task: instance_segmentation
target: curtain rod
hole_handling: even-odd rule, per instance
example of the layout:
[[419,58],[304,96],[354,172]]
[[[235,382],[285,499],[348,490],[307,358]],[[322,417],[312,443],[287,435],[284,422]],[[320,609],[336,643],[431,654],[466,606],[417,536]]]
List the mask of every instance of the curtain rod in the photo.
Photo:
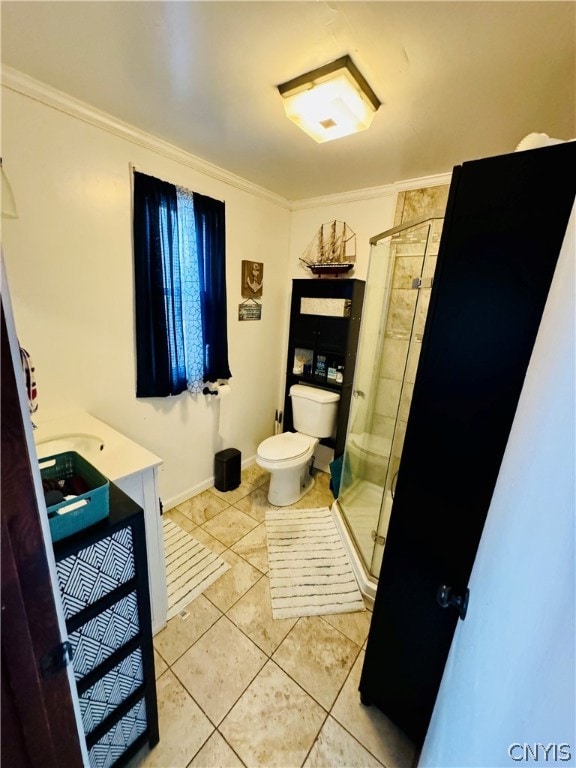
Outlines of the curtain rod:
[[[194,190],[188,190],[188,188],[174,182],[161,178],[150,173],[145,172],[136,167],[136,166],[133,162],[129,161],[129,168],[132,174],[138,172],[152,177],[158,179],[163,182],[177,187],[180,186],[186,189],[194,194]],[[207,197],[212,197],[212,199],[217,200],[225,204],[226,200],[225,199],[215,198],[210,195],[206,195],[205,193],[197,192],[197,194],[202,194]]]

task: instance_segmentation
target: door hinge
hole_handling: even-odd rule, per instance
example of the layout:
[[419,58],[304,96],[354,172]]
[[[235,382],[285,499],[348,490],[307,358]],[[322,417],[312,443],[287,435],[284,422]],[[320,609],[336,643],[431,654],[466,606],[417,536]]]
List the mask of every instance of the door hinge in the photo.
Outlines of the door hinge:
[[159,503],[159,508],[160,516],[164,515],[163,514],[163,504],[161,498],[158,499]]
[[373,541],[377,544],[384,546],[386,541],[386,537],[382,535],[377,534],[377,533],[374,529],[371,533],[371,537]]
[[423,278],[417,277],[419,278],[413,278],[411,283],[412,289],[431,288],[433,283],[433,278]]
[[460,619],[464,620],[466,616],[469,600],[470,591],[467,587],[463,595],[456,595],[450,586],[446,585],[441,585],[437,591],[437,603],[443,608],[454,607],[458,612]]
[[56,646],[49,652],[42,657],[40,661],[40,666],[43,678],[54,675],[64,670],[71,662],[74,654],[72,644],[68,641],[64,641]]

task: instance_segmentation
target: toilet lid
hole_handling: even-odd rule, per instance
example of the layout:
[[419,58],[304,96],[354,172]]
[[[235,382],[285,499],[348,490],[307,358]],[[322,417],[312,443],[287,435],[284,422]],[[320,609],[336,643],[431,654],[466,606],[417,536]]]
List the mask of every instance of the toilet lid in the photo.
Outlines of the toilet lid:
[[269,461],[280,461],[288,459],[294,459],[305,454],[311,445],[309,439],[297,433],[289,432],[285,432],[265,439],[258,447],[258,453],[260,457]]

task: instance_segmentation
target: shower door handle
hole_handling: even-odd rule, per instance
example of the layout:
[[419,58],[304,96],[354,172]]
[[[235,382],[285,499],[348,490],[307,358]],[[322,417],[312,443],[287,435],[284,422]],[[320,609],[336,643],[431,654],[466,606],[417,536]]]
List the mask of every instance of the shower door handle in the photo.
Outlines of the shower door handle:
[[437,602],[442,608],[446,608],[452,606],[457,609],[461,620],[465,620],[469,599],[469,589],[467,588],[463,596],[454,594],[451,587],[446,585],[442,585],[438,588],[437,595]]

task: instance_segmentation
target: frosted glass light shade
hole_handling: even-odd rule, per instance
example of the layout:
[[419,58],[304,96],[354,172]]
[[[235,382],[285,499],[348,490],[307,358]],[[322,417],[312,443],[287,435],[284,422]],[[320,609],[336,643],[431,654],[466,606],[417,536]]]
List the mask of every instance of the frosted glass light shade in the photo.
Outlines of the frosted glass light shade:
[[287,117],[319,143],[325,142],[367,129],[371,124],[380,103],[362,76],[351,61],[347,56],[278,87],[284,101],[284,107]]

